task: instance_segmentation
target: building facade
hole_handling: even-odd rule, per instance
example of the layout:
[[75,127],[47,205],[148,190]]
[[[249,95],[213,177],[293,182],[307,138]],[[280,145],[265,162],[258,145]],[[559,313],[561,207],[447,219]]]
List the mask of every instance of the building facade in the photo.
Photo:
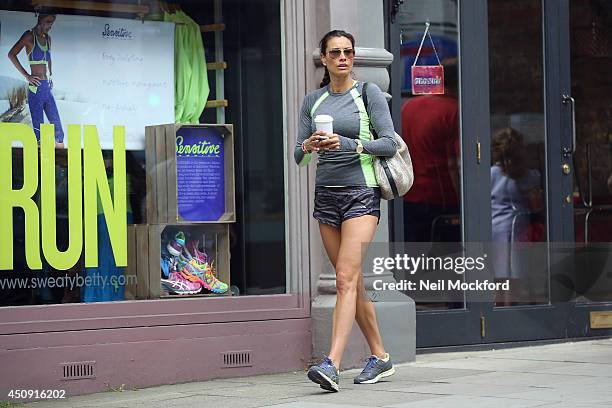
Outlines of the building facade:
[[[343,28],[356,36],[355,74],[359,80],[374,82],[388,94],[396,129],[409,144],[418,183],[406,199],[384,202],[375,244],[391,255],[390,242],[415,242],[406,252],[428,245],[435,255],[459,252],[503,261],[487,271],[489,279],[514,279],[512,295],[464,290],[432,299],[410,290],[376,293],[373,282],[401,280],[397,270],[379,276],[365,269],[366,283],[373,294],[387,347],[398,361],[412,361],[416,348],[449,347],[610,335],[611,285],[608,240],[610,98],[611,8],[606,1],[505,1],[237,0],[181,1],[172,4],[156,2],[64,2],[61,8],[39,2],[0,1],[4,55],[14,53],[26,76],[11,57],[0,63],[2,91],[0,149],[5,167],[0,219],[13,247],[3,245],[0,278],[0,354],[2,395],[13,389],[60,389],[71,395],[118,389],[304,369],[327,348],[335,288],[333,270],[326,257],[312,213],[315,167],[297,168],[292,157],[302,97],[318,85],[324,72],[318,60],[318,40],[331,29]],[[419,65],[442,65],[445,71],[446,95],[412,96],[410,69],[420,48]],[[357,366],[369,351],[356,328],[345,355],[345,367]],[[63,140],[55,128],[55,163],[51,141],[36,149],[36,137],[49,141],[52,132],[40,125],[41,108],[48,122],[60,115]],[[205,147],[220,140],[224,154],[208,158],[206,150],[178,151],[185,146]],[[59,115],[36,106],[41,98],[54,99]],[[85,141],[83,157],[70,153],[71,138]],[[204,283],[216,282],[214,288],[199,288],[187,276],[200,273]],[[517,173],[502,166],[509,154],[521,165]],[[75,231],[76,207],[81,208],[85,225]],[[33,75],[49,83],[52,59],[52,85],[31,83]],[[196,199],[207,203],[206,212],[189,205]],[[461,279],[468,284],[482,277],[468,274]],[[196,266],[184,260],[200,253]],[[182,127],[157,126],[178,122]],[[217,181],[206,185],[193,179]]]

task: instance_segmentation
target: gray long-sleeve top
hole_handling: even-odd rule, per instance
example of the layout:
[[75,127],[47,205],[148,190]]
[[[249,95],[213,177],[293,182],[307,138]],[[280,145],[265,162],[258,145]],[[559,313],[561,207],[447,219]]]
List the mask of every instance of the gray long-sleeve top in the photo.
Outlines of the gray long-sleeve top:
[[[389,157],[394,155],[398,147],[395,142],[393,125],[387,101],[379,87],[372,83],[368,83],[367,92],[368,105],[366,116],[361,94],[364,82],[359,81],[350,89],[341,93],[332,93],[329,86],[318,89],[306,95],[301,109],[298,134],[293,157],[299,165],[307,165],[313,155],[304,153],[301,147],[303,141],[310,137],[316,130],[313,118],[320,113],[334,117],[333,130],[340,138],[340,150],[320,152],[317,159],[316,186],[362,186],[377,187],[373,169],[373,156]],[[364,150],[362,154],[356,153],[356,138],[361,139]],[[378,134],[378,139],[372,140],[370,133],[368,119]]]

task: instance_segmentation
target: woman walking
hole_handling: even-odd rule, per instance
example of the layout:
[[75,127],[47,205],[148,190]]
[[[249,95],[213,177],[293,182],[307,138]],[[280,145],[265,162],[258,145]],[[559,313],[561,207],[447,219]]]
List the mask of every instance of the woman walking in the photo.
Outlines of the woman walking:
[[[361,270],[363,254],[362,244],[372,241],[380,216],[380,191],[374,174],[373,163],[374,156],[392,157],[398,149],[394,140],[394,128],[387,103],[381,90],[374,83],[367,86],[368,107],[364,106],[361,95],[364,83],[352,79],[353,60],[355,53],[355,41],[353,36],[345,31],[335,30],[326,34],[320,42],[321,61],[325,67],[325,75],[319,88],[305,96],[300,114],[299,131],[294,156],[298,165],[306,165],[314,153],[318,154],[313,217],[318,220],[323,244],[336,273],[337,298],[333,318],[333,326],[330,352],[321,363],[310,368],[308,378],[328,391],[338,391],[340,363],[355,319],[368,342],[372,354],[361,374],[354,379],[355,384],[375,383],[384,377],[392,375],[395,371],[389,355],[385,351],[377,323],[375,309],[365,291]],[[333,119],[333,134],[316,130],[314,120],[316,115],[330,115]],[[380,137],[371,141],[369,121]]]

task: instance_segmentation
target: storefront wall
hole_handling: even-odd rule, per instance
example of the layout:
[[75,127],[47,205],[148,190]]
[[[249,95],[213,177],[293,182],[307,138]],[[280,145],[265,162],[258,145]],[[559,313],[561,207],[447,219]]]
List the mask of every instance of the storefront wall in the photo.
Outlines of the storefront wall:
[[0,392],[5,396],[12,389],[53,389],[66,390],[66,396],[117,389],[128,389],[154,385],[304,369],[310,360],[312,345],[310,312],[309,205],[308,181],[290,161],[299,102],[309,87],[314,65],[303,56],[311,55],[312,49],[305,47],[307,37],[312,34],[305,21],[305,13],[310,11],[303,0],[280,1],[283,90],[283,138],[286,155],[285,182],[286,294],[153,300],[130,300],[108,303],[0,307]]
[[[294,165],[292,152],[297,130],[297,113],[304,95],[317,87],[323,74],[318,58],[318,43],[323,34],[332,29],[341,28],[355,34],[357,41],[356,72],[358,79],[375,82],[384,92],[389,88],[388,68],[393,58],[384,45],[385,14],[383,1],[360,0],[358,8],[353,1],[331,0],[281,0],[281,33],[283,138],[285,157],[284,180],[286,293],[251,296],[150,300],[130,300],[108,303],[0,307],[0,367],[12,367],[0,371],[0,391],[4,396],[10,389],[63,389],[70,395],[219,378],[305,369],[313,356],[325,348],[328,340],[330,303],[321,300],[333,298],[334,274],[325,254],[316,225],[311,216],[314,193],[315,165],[303,170]],[[415,304],[407,295],[376,306],[386,343],[398,361],[411,361],[414,357],[415,341]],[[359,332],[355,330],[346,354],[347,366],[359,365],[369,351]],[[387,207],[385,202],[375,241],[386,242],[389,238]],[[326,310],[312,323],[311,309],[313,302]],[[237,147],[237,159],[249,148]]]

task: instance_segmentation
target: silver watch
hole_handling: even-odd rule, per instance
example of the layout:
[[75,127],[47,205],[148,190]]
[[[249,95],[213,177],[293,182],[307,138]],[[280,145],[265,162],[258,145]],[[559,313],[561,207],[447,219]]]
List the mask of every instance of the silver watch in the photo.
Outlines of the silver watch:
[[364,149],[362,143],[360,139],[355,139],[356,141],[357,146],[356,147],[356,151],[359,155],[360,154],[362,153]]

